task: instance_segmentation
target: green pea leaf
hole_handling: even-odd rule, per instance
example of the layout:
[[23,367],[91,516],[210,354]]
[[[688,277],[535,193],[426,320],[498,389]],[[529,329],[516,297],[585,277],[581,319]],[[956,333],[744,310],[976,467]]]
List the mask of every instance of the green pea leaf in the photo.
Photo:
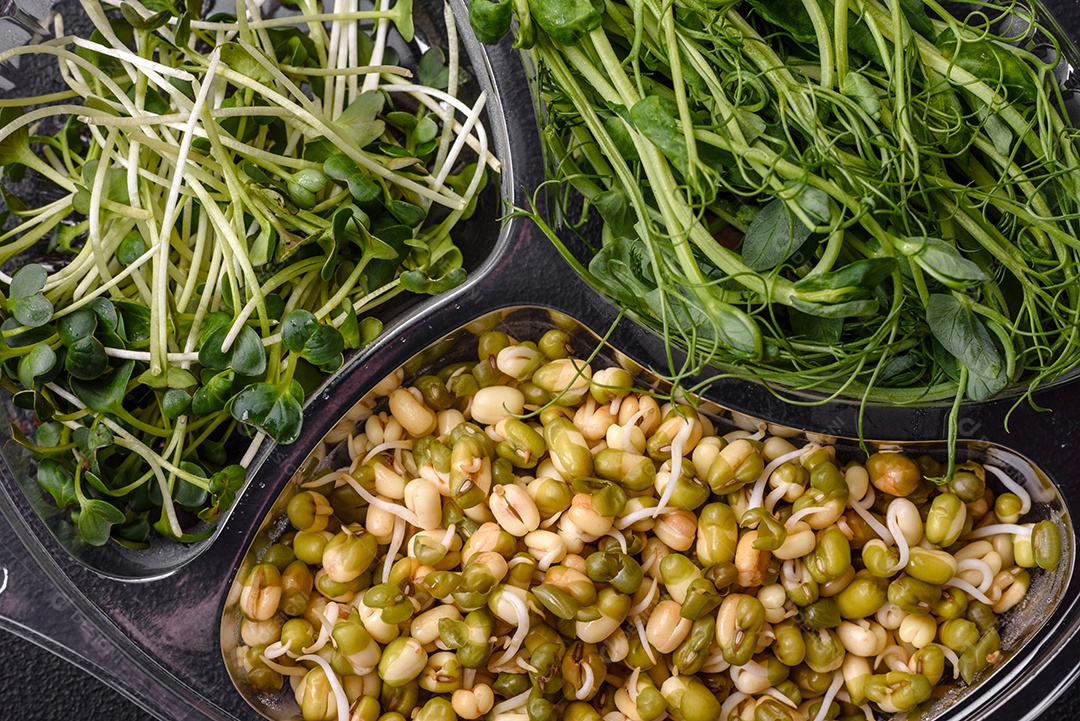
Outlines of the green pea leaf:
[[991,278],[982,268],[972,261],[962,256],[957,248],[951,244],[936,238],[907,237],[900,240],[896,247],[907,256],[925,272],[948,287],[957,290],[963,290],[987,281]]
[[509,32],[513,15],[513,4],[511,0],[470,0],[468,11],[469,23],[480,43],[491,44],[496,43]]
[[38,461],[37,474],[38,485],[52,497],[58,508],[63,509],[76,505],[78,501],[75,491],[74,479],[72,473],[65,467],[55,460],[48,458]]
[[895,258],[884,257],[858,260],[832,271],[806,277],[795,283],[794,287],[797,297],[807,302],[831,303],[867,297],[882,283],[890,277],[897,265]]
[[287,384],[278,385],[267,383],[257,383],[247,386],[228,403],[228,409],[233,418],[241,422],[255,427],[280,444],[290,444],[299,437],[303,419],[302,409],[303,391],[299,384],[294,381]]
[[831,344],[838,342],[841,338],[844,323],[842,318],[826,318],[810,315],[794,308],[790,308],[787,315],[796,334],[818,343]]
[[951,294],[931,294],[927,303],[926,314],[927,323],[933,336],[949,354],[968,369],[969,375],[966,393],[971,400],[978,401],[986,400],[1005,388],[1009,382],[1007,365],[998,341],[971,307],[972,301],[966,298],[962,300]]
[[[101,414],[116,412],[121,408],[134,367],[134,361],[128,360],[107,375],[91,380],[84,380],[74,377],[70,379],[70,386],[72,391],[87,407]],[[75,347],[73,346],[67,355],[70,356]]]
[[341,309],[345,315],[345,319],[339,326],[345,348],[355,349],[360,347],[360,332],[358,319],[353,304],[349,299],[343,302]]
[[590,0],[564,0],[557,2],[542,0],[529,0],[528,5],[532,21],[556,43],[567,46],[574,46],[588,33],[601,25],[602,17]]
[[744,263],[754,271],[766,271],[777,267],[802,247],[810,235],[810,230],[797,219],[782,199],[774,198],[755,215],[744,236],[741,249],[741,253]]
[[417,68],[418,80],[420,84],[439,89],[446,89],[448,85],[449,71],[446,65],[445,57],[441,49],[434,45],[422,55]]
[[879,302],[875,299],[854,300],[832,303],[823,303],[809,302],[794,296],[791,300],[792,307],[809,315],[821,318],[828,318],[839,319],[851,317],[863,317],[873,315],[879,309]]
[[125,516],[120,510],[111,504],[99,499],[87,499],[81,504],[76,521],[80,536],[89,544],[95,546],[105,545],[109,539],[112,526],[125,522]]
[[106,372],[109,367],[109,360],[102,343],[92,336],[87,336],[76,341],[68,346],[64,361],[65,370],[75,381],[93,381]]
[[150,524],[145,518],[139,517],[122,524],[115,525],[112,530],[112,537],[114,541],[126,547],[136,550],[142,550],[149,547],[148,541],[150,529]]
[[266,353],[261,338],[256,331],[249,326],[243,325],[229,350],[223,350],[224,341],[230,330],[228,326],[220,327],[208,336],[199,349],[199,362],[205,367],[218,370],[230,368],[240,375],[259,376],[266,371]]
[[48,375],[56,366],[57,358],[55,352],[46,344],[42,343],[34,346],[31,351],[20,359],[18,366],[18,376],[20,384],[27,389],[32,389],[37,385],[39,377]]
[[634,105],[630,111],[630,118],[633,124],[649,141],[653,143],[682,175],[686,176],[689,168],[689,157],[684,137],[675,117],[675,109],[670,102],[658,95],[649,95]]
[[232,395],[232,391],[235,379],[235,372],[231,370],[226,370],[213,376],[201,387],[194,394],[191,404],[191,411],[197,415],[204,416],[222,410]]
[[121,13],[126,21],[137,30],[150,32],[157,29],[165,25],[173,14],[169,11],[165,10],[156,13],[148,17],[144,18],[128,3],[125,2],[121,4]]
[[[29,132],[27,126],[23,125],[9,134],[0,143],[0,164],[4,169],[6,174],[10,177],[25,157],[32,154],[29,144]],[[9,106],[0,109],[0,127],[9,127],[23,115],[22,109],[14,106]]]
[[51,448],[60,445],[63,436],[64,426],[57,421],[50,421],[41,424],[35,431],[35,439],[40,447]]
[[246,470],[240,465],[230,465],[215,473],[208,484],[212,495],[212,505],[199,512],[198,517],[204,521],[211,522],[215,520],[232,506],[238,492],[243,486],[246,479]]
[[28,264],[16,270],[12,277],[9,289],[9,302],[15,300],[33,296],[41,291],[47,279],[47,272],[40,264]]

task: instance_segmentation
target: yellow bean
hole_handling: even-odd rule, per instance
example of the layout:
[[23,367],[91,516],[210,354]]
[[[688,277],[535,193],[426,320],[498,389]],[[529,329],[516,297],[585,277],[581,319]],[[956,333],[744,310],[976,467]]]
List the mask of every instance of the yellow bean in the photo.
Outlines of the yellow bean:
[[410,434],[415,437],[425,436],[433,432],[436,427],[436,415],[423,401],[418,391],[411,389],[399,388],[390,393],[388,403],[389,409],[394,419]]

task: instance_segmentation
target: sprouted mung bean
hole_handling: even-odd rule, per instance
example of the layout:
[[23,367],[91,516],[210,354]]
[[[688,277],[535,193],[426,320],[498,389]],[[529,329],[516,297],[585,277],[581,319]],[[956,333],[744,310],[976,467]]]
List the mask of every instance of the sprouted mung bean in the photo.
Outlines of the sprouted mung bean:
[[[930,699],[939,683],[960,678],[967,684],[1003,659],[997,617],[1022,601],[1034,574],[1056,570],[1063,542],[1055,522],[1020,523],[1032,505],[1027,491],[998,468],[969,461],[943,486],[931,482],[943,469],[932,457],[878,451],[862,462],[839,460],[834,445],[741,430],[720,436],[711,418],[683,401],[661,405],[621,368],[596,369],[569,354],[563,332],[551,331],[532,344],[492,331],[479,336],[479,362],[457,363],[402,387],[400,373],[378,384],[372,402],[346,417],[327,441],[347,441],[351,464],[303,482],[286,507],[290,528],[247,573],[242,586],[239,662],[255,690],[278,694],[287,679],[305,721],[421,721],[487,718],[528,721],[656,721],[666,714],[684,721],[860,719],[913,708]],[[996,497],[987,484],[987,471],[1010,490]]]

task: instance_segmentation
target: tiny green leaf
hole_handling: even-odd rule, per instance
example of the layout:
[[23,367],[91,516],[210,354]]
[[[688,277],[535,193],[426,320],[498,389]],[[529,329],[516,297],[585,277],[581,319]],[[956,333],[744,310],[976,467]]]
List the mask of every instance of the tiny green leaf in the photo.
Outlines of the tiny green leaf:
[[137,381],[150,387],[159,389],[168,388],[182,389],[198,385],[198,380],[193,374],[186,370],[175,366],[169,366],[164,374],[155,375],[148,369],[138,376]]
[[52,303],[41,294],[37,294],[8,302],[14,318],[25,326],[33,328],[43,326],[51,320],[54,310]]
[[354,199],[362,206],[380,200],[382,196],[382,188],[377,182],[368,176],[350,159],[344,155],[339,154],[330,156],[324,161],[323,170],[328,177],[340,184],[347,185]]
[[34,388],[39,377],[47,375],[56,365],[57,357],[51,347],[43,342],[34,346],[31,351],[20,359],[18,366],[18,375],[19,381],[23,388],[30,389]]
[[945,294],[931,294],[927,303],[926,314],[927,323],[933,336],[941,346],[969,371],[967,394],[970,399],[976,401],[986,400],[1005,388],[1009,381],[1007,367],[997,340],[970,306],[972,301]]
[[57,322],[57,331],[63,343],[69,346],[82,339],[91,336],[97,328],[98,316],[92,310],[84,307],[60,318]]
[[108,357],[101,342],[91,335],[80,339],[71,344],[67,349],[64,360],[65,370],[75,379],[81,381],[92,381],[100,377],[109,367]]
[[112,527],[125,521],[125,516],[119,509],[103,500],[93,499],[87,499],[81,504],[76,523],[81,537],[89,544],[95,546],[102,546],[108,541]]
[[47,271],[40,264],[28,264],[15,271],[10,284],[9,301],[17,300],[22,298],[34,296],[41,291],[47,279]]
[[229,326],[220,327],[208,336],[199,350],[199,362],[205,367],[219,370],[231,367],[239,375],[256,376],[263,374],[266,370],[266,353],[261,338],[255,330],[244,324],[227,352],[221,349],[230,330]]
[[58,462],[50,458],[45,458],[38,461],[37,474],[37,481],[40,487],[52,497],[58,507],[62,509],[76,505],[78,501],[72,473]]
[[223,409],[231,396],[236,373],[232,370],[226,370],[213,376],[201,387],[195,393],[192,399],[191,410],[197,415],[208,415]]
[[[71,390],[86,406],[95,411],[102,414],[115,412],[121,408],[134,367],[135,362],[128,360],[118,367],[111,374],[92,380],[81,380],[77,377],[73,377],[70,381]],[[74,346],[68,353],[69,359]]]
[[303,419],[301,402],[303,398],[303,392],[298,383],[294,381],[286,385],[278,385],[267,383],[257,383],[247,386],[228,403],[228,411],[237,420],[255,427],[280,444],[290,444],[299,437]]
[[162,409],[165,416],[174,420],[187,413],[191,406],[192,402],[192,395],[186,390],[179,388],[170,388],[164,394],[162,400]]
[[237,43],[230,42],[219,46],[221,61],[233,70],[257,82],[264,84],[271,84],[275,81],[272,73],[260,63],[242,46]]
[[246,470],[240,465],[230,465],[215,473],[208,484],[212,495],[213,505],[204,509],[198,513],[198,517],[203,520],[209,522],[216,520],[219,516],[230,508],[235,500],[237,492],[242,488],[246,478]]

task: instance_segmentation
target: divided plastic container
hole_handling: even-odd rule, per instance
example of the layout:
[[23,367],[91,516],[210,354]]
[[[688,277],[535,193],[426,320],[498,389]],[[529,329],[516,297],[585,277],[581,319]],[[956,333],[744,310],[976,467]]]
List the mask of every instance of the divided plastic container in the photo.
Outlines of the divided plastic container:
[[[457,240],[466,250],[469,280],[450,293],[395,309],[380,339],[355,357],[309,401],[302,437],[290,447],[267,447],[252,466],[251,479],[212,539],[187,547],[161,544],[139,554],[114,546],[97,549],[77,545],[34,483],[27,452],[10,440],[0,450],[0,626],[45,645],[100,677],[163,719],[227,721],[264,718],[235,687],[221,647],[237,634],[228,601],[234,578],[283,490],[326,434],[378,381],[422,353],[428,364],[470,343],[466,325],[492,316],[522,338],[551,327],[550,310],[576,320],[581,338],[594,344],[615,323],[618,310],[577,277],[531,223],[518,217],[500,224],[499,194],[518,206],[528,203],[528,192],[543,180],[543,165],[528,75],[508,41],[493,47],[480,46],[464,31],[459,36],[471,67],[474,91],[488,90],[487,128],[504,169],[472,225]],[[1080,672],[1080,576],[1074,559],[1078,536],[1072,520],[1080,509],[1080,487],[1074,474],[1080,455],[1073,444],[1080,436],[1080,386],[1075,380],[1038,394],[1034,400],[1054,410],[1038,413],[1023,405],[1004,423],[1014,399],[962,407],[959,428],[963,452],[977,458],[1004,452],[1027,459],[1038,472],[1026,485],[1036,499],[1039,517],[1056,518],[1065,531],[1064,556],[1060,569],[1011,614],[1005,635],[1008,661],[962,700],[947,698],[929,711],[932,718],[1005,721],[1035,718]],[[723,410],[842,439],[857,438],[858,403],[840,401],[818,406],[789,406],[761,385],[725,379],[714,384],[705,396]],[[914,449],[942,450],[949,408],[936,405],[923,407],[875,407],[867,410],[862,430],[867,441],[911,444]],[[608,344],[645,367],[666,368],[664,348],[657,336],[624,319],[609,333]],[[417,36],[438,44],[443,36],[441,2],[423,0],[417,3]],[[272,718],[291,719],[296,711],[252,698]],[[463,0],[450,0],[462,28],[467,14]]]

